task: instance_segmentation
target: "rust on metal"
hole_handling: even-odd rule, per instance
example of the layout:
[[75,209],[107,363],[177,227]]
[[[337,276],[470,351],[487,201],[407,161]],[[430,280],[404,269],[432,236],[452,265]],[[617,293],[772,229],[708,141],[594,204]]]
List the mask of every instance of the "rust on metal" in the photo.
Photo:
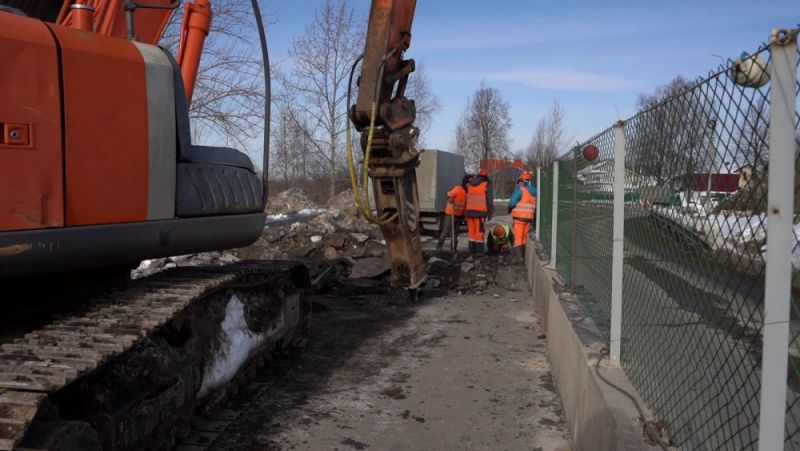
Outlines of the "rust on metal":
[[[423,268],[419,224],[419,204],[415,170],[420,155],[414,144],[420,131],[413,125],[416,117],[416,108],[413,100],[406,98],[405,93],[409,75],[415,70],[414,60],[404,58],[404,53],[410,46],[411,32],[416,0],[374,0],[372,4],[356,103],[349,114],[357,130],[361,131],[361,145],[365,156],[367,149],[367,135],[371,132],[373,137],[368,166],[369,174],[372,179],[376,213],[377,218],[395,218],[380,225],[387,244],[391,271],[391,282],[393,286],[406,285],[413,289],[422,284],[426,276]],[[376,114],[373,130],[369,131],[373,110]]]
[[2,247],[0,247],[0,257],[7,256],[17,255],[31,250],[33,244],[27,243],[25,244],[20,244]]

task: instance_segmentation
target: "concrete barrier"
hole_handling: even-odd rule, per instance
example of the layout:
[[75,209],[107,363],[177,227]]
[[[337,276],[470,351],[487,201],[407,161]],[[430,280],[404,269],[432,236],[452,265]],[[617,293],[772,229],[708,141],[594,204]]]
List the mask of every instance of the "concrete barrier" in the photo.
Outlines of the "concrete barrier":
[[640,415],[634,403],[622,393],[598,377],[598,372],[607,380],[633,396],[648,419],[653,417],[621,368],[610,367],[607,355],[607,345],[586,311],[574,296],[564,289],[565,285],[556,271],[547,268],[537,255],[535,242],[528,242],[525,261],[529,283],[535,304],[547,336],[547,351],[562,402],[564,413],[572,434],[575,450],[653,450],[658,448],[647,444],[644,439]]

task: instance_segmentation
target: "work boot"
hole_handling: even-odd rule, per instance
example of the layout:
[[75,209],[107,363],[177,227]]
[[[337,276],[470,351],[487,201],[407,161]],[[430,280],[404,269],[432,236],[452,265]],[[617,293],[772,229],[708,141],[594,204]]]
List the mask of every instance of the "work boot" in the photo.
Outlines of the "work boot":
[[513,249],[513,262],[516,264],[523,265],[524,263],[524,246],[518,246]]

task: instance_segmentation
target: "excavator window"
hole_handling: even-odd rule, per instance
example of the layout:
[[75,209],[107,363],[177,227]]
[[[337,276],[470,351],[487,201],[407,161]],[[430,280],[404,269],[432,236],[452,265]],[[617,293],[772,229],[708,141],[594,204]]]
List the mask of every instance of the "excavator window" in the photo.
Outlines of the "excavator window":
[[23,14],[27,16],[54,23],[57,19],[64,2],[63,0],[0,0],[0,11],[6,11],[19,14]]

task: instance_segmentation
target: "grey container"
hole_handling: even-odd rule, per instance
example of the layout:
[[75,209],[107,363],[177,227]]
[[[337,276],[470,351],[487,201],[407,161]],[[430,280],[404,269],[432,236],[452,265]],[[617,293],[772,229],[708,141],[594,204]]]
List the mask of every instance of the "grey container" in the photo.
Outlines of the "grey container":
[[428,149],[422,152],[419,165],[416,172],[421,213],[443,213],[447,202],[447,192],[455,186],[461,183],[464,173],[464,157],[440,150]]

